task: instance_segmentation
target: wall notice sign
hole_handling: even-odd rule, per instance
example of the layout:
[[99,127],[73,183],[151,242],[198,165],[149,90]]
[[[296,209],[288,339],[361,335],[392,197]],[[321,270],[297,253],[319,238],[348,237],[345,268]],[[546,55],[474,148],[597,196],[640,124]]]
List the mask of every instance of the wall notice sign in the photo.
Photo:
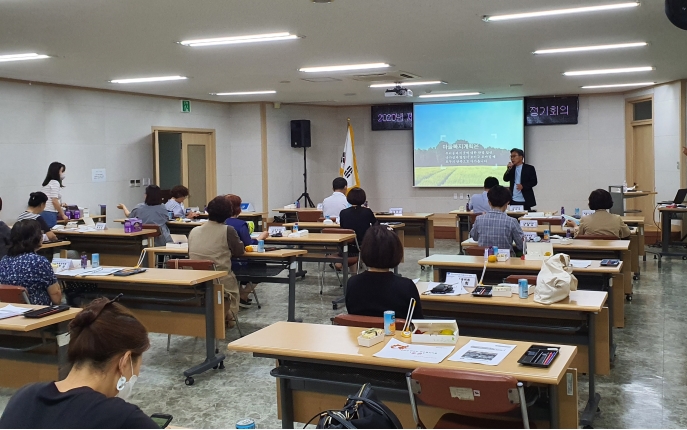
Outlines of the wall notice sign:
[[104,169],[92,169],[92,182],[106,182],[106,169],[102,168]]
[[190,113],[191,111],[191,104],[190,100],[181,100],[181,112],[184,113]]

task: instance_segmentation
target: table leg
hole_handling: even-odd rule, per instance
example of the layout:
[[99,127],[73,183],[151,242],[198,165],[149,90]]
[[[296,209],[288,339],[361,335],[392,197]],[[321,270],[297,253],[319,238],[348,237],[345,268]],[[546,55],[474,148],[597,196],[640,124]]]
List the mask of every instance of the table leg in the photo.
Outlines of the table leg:
[[58,380],[62,380],[66,378],[71,369],[71,365],[68,359],[69,331],[68,326],[69,322],[62,322],[57,325],[56,340],[57,338],[57,354],[58,376]]
[[225,355],[216,352],[215,343],[215,339],[214,302],[215,298],[213,292],[213,281],[206,281],[204,285],[205,292],[204,296],[205,304],[205,313],[206,331],[205,335],[206,345],[206,357],[203,363],[201,363],[183,372],[186,377],[186,384],[191,386],[194,382],[192,376],[198,374],[202,373],[220,364],[225,359]]
[[596,314],[590,313],[588,316],[589,333],[588,337],[589,341],[588,348],[588,361],[589,371],[588,375],[589,385],[589,398],[580,421],[580,425],[585,426],[591,426],[595,415],[597,411],[601,397],[595,390],[595,374],[596,370],[595,353],[595,344]]
[[280,378],[278,380],[280,396],[282,428],[286,429],[290,428],[294,428],[294,415],[293,394],[291,389],[289,380]]
[[639,228],[639,233],[640,235],[639,242],[640,248],[639,246],[639,251],[642,255],[643,261],[646,261],[645,240],[645,236],[644,227],[645,226],[641,225],[637,228]]
[[670,213],[664,212],[659,213],[661,217],[662,251],[658,257],[658,267],[661,268],[661,261],[663,254],[668,254],[671,240],[671,218]]
[[430,236],[429,238],[430,233],[429,228],[430,221],[427,217],[424,222],[425,228],[425,243],[426,257],[429,257],[430,241]]
[[558,386],[554,385],[549,385],[549,412],[550,428],[555,429],[560,428],[560,421],[559,412],[558,408],[559,402]]
[[348,243],[344,243],[342,247],[343,262],[342,267],[342,280],[343,286],[344,296],[345,298],[347,288],[348,274],[349,269],[348,264]]
[[297,264],[294,257],[290,257],[288,265],[289,269],[289,282],[288,305],[288,316],[287,321],[292,322],[297,321],[295,317],[295,294],[296,274],[296,270]]

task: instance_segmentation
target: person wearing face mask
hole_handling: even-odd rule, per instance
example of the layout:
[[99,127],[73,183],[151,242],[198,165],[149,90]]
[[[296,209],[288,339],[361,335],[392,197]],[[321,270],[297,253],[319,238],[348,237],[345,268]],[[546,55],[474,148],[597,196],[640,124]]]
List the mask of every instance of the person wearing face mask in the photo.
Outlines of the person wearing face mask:
[[113,300],[102,298],[96,299],[83,309],[69,324],[70,340],[68,348],[68,358],[73,367],[65,379],[57,382],[45,382],[28,385],[16,392],[9,401],[0,419],[0,428],[160,428],[139,407],[128,402],[141,368],[142,355],[150,346],[147,330],[130,311],[116,301],[119,296]]
[[42,192],[46,194],[48,198],[45,208],[41,215],[46,222],[49,228],[55,227],[58,220],[67,220],[68,218],[65,214],[62,208],[61,195],[62,182],[65,178],[65,172],[66,168],[64,164],[57,162],[52,162],[49,166],[46,176],[42,184]]

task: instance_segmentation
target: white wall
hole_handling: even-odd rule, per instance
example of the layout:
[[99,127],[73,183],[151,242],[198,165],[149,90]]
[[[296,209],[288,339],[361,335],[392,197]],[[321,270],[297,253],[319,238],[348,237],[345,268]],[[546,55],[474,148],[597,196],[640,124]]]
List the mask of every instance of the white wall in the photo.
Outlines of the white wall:
[[[412,131],[371,131],[369,106],[335,108],[327,107],[282,105],[281,109],[267,108],[270,205],[274,208],[293,201],[302,191],[302,150],[290,148],[289,120],[294,119],[311,119],[314,146],[308,150],[309,191],[316,204],[331,192],[331,180],[338,175],[339,161],[345,139],[346,121],[350,117],[355,133],[355,146],[361,183],[374,210],[385,210],[391,207],[402,207],[409,212],[427,211],[445,213],[466,204],[466,200],[453,200],[454,193],[468,195],[482,190],[466,188],[413,188]],[[563,205],[570,213],[575,207],[586,208],[588,196],[591,190],[622,183],[625,174],[624,99],[622,95],[580,97],[579,124],[571,125],[526,127],[526,160],[537,168],[539,184],[535,189],[539,209],[558,210]]]
[[[217,144],[218,192],[240,191],[245,200],[251,199],[259,204],[261,195],[259,138],[257,142],[258,152],[245,149],[254,143],[252,139],[243,139],[240,129],[257,129],[259,137],[259,120],[248,107],[209,103],[192,102],[192,113],[180,114],[180,101],[171,99],[7,82],[0,82],[0,154],[0,170],[3,174],[0,184],[0,195],[4,203],[2,219],[11,223],[25,207],[30,192],[40,190],[50,161],[59,161],[67,165],[65,185],[62,194],[65,202],[88,207],[95,212],[99,203],[107,204],[109,222],[121,215],[115,204],[122,202],[130,206],[142,201],[144,188],[129,188],[129,179],[153,177],[151,126],[211,128],[216,130]],[[106,168],[107,183],[91,183],[91,171],[95,168]],[[257,168],[242,161],[241,157],[257,157]],[[255,171],[258,177],[250,176]]]

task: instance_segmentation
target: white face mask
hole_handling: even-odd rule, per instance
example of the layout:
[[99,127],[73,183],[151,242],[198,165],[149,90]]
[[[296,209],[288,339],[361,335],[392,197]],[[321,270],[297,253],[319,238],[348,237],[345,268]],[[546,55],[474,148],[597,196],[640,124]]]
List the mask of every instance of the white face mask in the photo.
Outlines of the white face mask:
[[62,173],[61,175],[60,173],[60,179],[63,180],[66,178],[66,174]]
[[133,364],[130,357],[131,368],[132,370],[132,374],[131,378],[127,381],[123,374],[119,379],[116,387],[118,391],[117,397],[121,398],[126,401],[130,398],[133,391],[133,388],[137,380],[138,376],[133,373]]

